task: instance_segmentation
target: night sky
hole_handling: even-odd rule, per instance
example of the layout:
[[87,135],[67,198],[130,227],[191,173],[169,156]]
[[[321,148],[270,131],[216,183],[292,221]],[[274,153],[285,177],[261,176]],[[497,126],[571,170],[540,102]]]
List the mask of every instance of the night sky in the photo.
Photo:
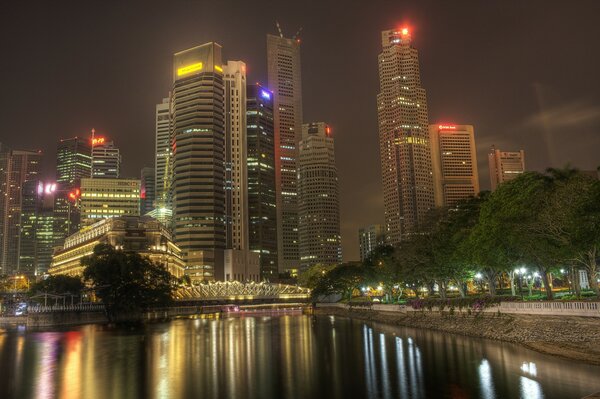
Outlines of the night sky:
[[405,25],[411,27],[414,45],[420,50],[422,83],[428,94],[430,123],[474,124],[482,189],[490,188],[486,153],[492,143],[501,149],[526,151],[526,167],[534,170],[571,165],[584,169],[595,169],[600,163],[600,1],[299,1],[193,1],[102,1],[1,2],[0,9],[0,78],[2,94],[0,110],[0,141],[11,147],[43,149],[46,154],[45,173],[50,180],[54,177],[56,140],[88,133],[92,127],[114,141],[123,154],[125,176],[138,176],[140,167],[154,164],[154,109],[170,88],[172,53],[212,40],[222,44],[224,60],[243,60],[248,64],[249,82],[266,82],[266,33],[276,33],[274,20],[278,19],[287,37],[293,35],[301,25],[304,121],[327,121],[333,128],[341,188],[341,213],[344,260],[358,259],[357,228],[383,220],[376,109],[378,86],[377,55],[380,50],[380,31]]

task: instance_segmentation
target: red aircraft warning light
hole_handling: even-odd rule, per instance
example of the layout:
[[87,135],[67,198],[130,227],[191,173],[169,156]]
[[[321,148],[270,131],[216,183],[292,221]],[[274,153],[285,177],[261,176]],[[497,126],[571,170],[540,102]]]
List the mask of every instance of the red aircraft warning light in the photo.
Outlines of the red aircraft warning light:
[[408,28],[402,28],[401,30],[401,34],[404,36],[408,35],[409,31]]
[[68,193],[69,200],[70,200],[74,202],[81,196],[81,193],[79,188],[77,188]]

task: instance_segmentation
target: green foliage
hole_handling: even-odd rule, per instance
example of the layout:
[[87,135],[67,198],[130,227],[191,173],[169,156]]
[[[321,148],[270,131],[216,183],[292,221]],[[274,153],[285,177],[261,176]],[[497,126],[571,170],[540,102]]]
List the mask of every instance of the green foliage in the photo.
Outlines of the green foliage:
[[30,290],[31,295],[35,295],[41,293],[47,293],[60,295],[68,293],[74,295],[80,295],[84,287],[81,278],[64,275],[52,275],[43,280],[42,280],[31,285]]
[[162,266],[154,263],[136,253],[119,251],[106,244],[100,244],[95,247],[92,255],[82,259],[82,263],[85,267],[84,274],[84,279],[90,282],[97,295],[106,306],[109,315],[138,312],[152,306],[165,306],[171,301],[171,295],[175,287],[176,281],[168,271]]

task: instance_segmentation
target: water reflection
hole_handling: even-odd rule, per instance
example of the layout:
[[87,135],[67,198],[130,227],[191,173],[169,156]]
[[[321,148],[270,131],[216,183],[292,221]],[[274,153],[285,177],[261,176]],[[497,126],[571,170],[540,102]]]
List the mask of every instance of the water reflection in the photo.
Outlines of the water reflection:
[[582,397],[600,389],[597,380],[600,368],[572,363],[544,356],[513,345],[432,332],[332,317],[284,316],[220,319],[177,320],[170,323],[148,325],[137,329],[116,329],[93,325],[52,332],[11,332],[0,335],[0,398],[185,398],[190,397],[215,398],[339,398],[360,397],[383,398],[549,398]]

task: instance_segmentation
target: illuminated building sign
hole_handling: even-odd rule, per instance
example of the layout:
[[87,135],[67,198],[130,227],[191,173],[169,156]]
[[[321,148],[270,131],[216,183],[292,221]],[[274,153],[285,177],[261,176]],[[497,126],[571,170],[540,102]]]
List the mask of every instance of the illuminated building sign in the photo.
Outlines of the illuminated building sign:
[[271,94],[268,92],[264,90],[261,90],[261,96],[266,99],[270,100],[271,98]]
[[177,75],[180,76],[188,74],[202,70],[203,66],[203,62],[199,62],[197,63],[191,64],[184,67],[179,68],[177,71]]
[[47,194],[51,194],[55,192],[57,187],[56,183],[47,183],[39,182],[38,184],[37,191],[38,195]]
[[221,73],[223,73],[223,70],[221,66],[216,65],[215,64],[214,69],[217,71]]
[[94,138],[92,141],[92,145],[94,146],[104,144],[105,142],[105,138],[103,137],[97,137],[99,138]]
[[456,130],[456,126],[452,125],[440,125],[438,126],[439,130]]

